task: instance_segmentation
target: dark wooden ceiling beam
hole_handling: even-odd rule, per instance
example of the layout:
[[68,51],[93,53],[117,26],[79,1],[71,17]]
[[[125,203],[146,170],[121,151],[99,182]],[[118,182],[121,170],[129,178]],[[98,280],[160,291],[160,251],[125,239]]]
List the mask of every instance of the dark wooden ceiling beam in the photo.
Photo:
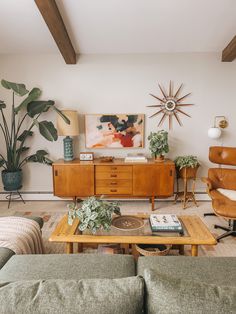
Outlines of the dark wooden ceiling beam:
[[68,34],[64,23],[58,8],[56,4],[55,0],[34,0],[39,10],[49,29],[62,55],[64,59],[67,64],[76,64],[76,54]]
[[222,62],[232,62],[236,57],[236,36],[234,36],[234,37],[224,50],[223,49],[222,56]]

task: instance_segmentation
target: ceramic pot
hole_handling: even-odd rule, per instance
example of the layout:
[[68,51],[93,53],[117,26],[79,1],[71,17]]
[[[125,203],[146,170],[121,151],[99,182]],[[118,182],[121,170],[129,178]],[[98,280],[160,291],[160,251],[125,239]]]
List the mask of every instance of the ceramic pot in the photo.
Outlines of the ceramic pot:
[[23,174],[21,168],[20,170],[13,172],[9,172],[5,170],[2,171],[2,181],[4,186],[4,190],[7,191],[15,191],[19,190],[22,186],[22,184]]
[[155,156],[155,162],[163,162],[164,160],[164,156],[162,155],[157,155],[159,156]]

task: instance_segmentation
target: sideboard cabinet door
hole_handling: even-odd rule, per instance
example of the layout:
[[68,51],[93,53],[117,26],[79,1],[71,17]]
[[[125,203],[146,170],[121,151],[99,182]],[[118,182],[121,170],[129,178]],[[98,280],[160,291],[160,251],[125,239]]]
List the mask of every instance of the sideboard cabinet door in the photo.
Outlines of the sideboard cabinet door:
[[133,196],[153,196],[168,197],[173,195],[174,191],[175,166],[171,164],[159,163],[152,165],[133,165]]
[[53,165],[54,191],[54,195],[63,197],[88,196],[94,195],[94,165]]

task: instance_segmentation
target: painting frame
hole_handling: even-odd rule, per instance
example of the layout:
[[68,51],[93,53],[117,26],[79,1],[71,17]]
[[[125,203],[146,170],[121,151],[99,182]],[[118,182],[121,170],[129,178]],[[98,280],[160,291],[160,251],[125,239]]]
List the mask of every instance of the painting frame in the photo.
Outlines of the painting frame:
[[91,114],[85,114],[85,147],[88,149],[140,149],[144,148],[145,118],[145,114],[141,113],[134,114],[132,113],[114,113],[110,114],[96,113]]

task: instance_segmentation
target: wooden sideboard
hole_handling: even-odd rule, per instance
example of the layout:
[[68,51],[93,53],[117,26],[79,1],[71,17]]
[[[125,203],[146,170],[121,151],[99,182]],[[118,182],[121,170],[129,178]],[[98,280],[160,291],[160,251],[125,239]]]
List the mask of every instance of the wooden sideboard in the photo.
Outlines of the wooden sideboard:
[[102,163],[98,160],[90,161],[81,161],[76,159],[70,162],[62,160],[53,163],[53,177],[54,195],[61,197],[85,197],[95,195],[104,195],[108,197],[149,198],[152,202],[152,209],[154,209],[154,204],[155,198],[166,198],[172,196],[174,192],[175,165],[172,161],[166,160],[160,163],[150,160],[146,163],[125,163],[123,159],[116,159],[111,163]]

